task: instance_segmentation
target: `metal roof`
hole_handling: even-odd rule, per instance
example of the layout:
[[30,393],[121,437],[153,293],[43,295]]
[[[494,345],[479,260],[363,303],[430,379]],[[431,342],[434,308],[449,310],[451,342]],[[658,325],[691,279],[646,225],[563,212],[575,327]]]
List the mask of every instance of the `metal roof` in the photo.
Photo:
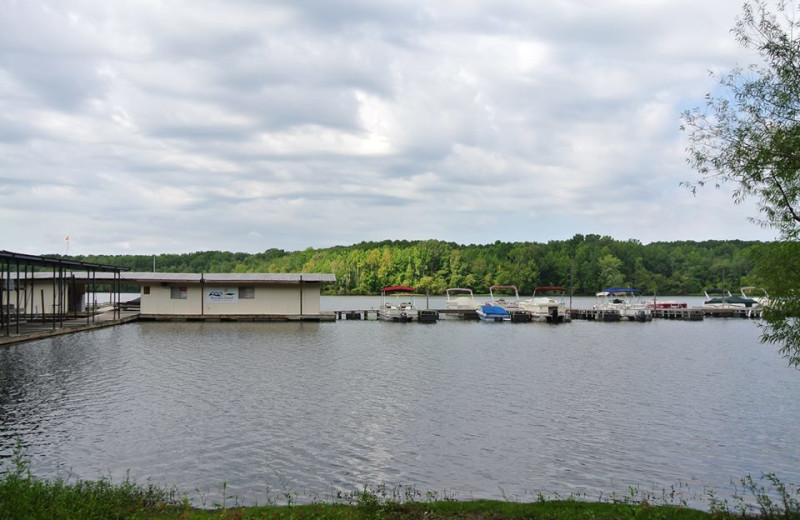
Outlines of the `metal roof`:
[[170,273],[148,272],[130,272],[126,273],[123,273],[122,279],[125,281],[138,282],[194,282],[198,283],[202,282],[202,274],[198,273]]
[[269,282],[286,283],[311,282],[332,283],[336,281],[335,274],[311,273],[213,273],[208,273],[203,275],[206,282]]
[[[333,283],[337,280],[334,274],[323,273],[187,273],[138,272],[121,272],[118,277],[122,282],[137,283],[237,283],[298,283],[302,282]],[[84,271],[73,271],[64,273],[64,277],[73,277],[78,280],[95,280],[99,282],[114,280],[113,273],[95,273]],[[37,272],[28,274],[28,278],[41,279],[53,279],[53,272]],[[0,273],[1,280],[4,273]]]
[[128,271],[130,268],[110,265],[63,259],[59,258],[39,256],[0,250],[0,259],[17,262],[22,265],[28,265],[42,267],[50,267],[54,268],[61,267],[72,270],[92,270],[108,272]]

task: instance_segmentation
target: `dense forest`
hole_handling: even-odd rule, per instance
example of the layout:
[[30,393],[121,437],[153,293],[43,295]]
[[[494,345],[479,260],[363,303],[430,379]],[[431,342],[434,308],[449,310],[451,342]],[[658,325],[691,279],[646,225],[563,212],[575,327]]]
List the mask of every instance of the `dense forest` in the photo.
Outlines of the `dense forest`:
[[449,287],[467,287],[478,293],[486,293],[491,285],[517,285],[521,295],[531,294],[536,285],[564,285],[574,293],[591,295],[607,286],[632,286],[647,294],[670,295],[700,295],[704,288],[724,285],[734,292],[742,285],[759,285],[753,274],[753,256],[765,243],[744,241],[662,242],[643,244],[636,240],[620,241],[604,236],[579,234],[568,240],[544,243],[522,242],[498,242],[484,245],[463,245],[435,240],[363,242],[355,245],[289,252],[273,248],[256,254],[210,251],[184,254],[138,255],[93,255],[68,257],[73,259],[121,266],[140,271],[181,272],[280,272],[335,273],[338,282],[325,288],[325,293],[348,294],[379,294],[382,287],[393,285],[409,285],[421,292],[441,294]]

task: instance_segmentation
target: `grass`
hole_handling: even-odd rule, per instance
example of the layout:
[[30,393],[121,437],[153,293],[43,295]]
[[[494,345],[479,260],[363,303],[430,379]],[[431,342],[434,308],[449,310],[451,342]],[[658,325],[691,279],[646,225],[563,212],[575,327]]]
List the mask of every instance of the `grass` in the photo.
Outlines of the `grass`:
[[[265,506],[228,507],[225,500],[209,509],[193,507],[189,499],[175,490],[148,484],[139,484],[128,477],[116,484],[109,479],[71,482],[67,479],[43,480],[31,476],[29,464],[18,441],[9,470],[0,465],[0,520],[44,520],[201,519],[338,520],[516,520],[531,519],[554,520],[744,520],[753,519],[776,520],[800,520],[800,486],[783,484],[775,475],[767,474],[758,479],[747,477],[741,480],[732,499],[719,499],[713,492],[708,493],[709,511],[694,510],[683,504],[670,504],[666,494],[660,499],[648,498],[633,487],[625,498],[612,495],[607,499],[596,502],[539,495],[533,502],[479,500],[459,501],[430,492],[423,495],[412,488],[389,489],[385,486],[369,488],[307,505],[297,505],[294,495],[285,495],[286,505],[278,505],[276,501]],[[223,497],[228,486],[222,484]]]
[[135,518],[141,512],[154,512],[168,509],[177,505],[175,492],[150,484],[142,485],[129,478],[115,485],[110,479],[71,482],[67,479],[43,480],[32,477],[28,462],[18,440],[11,462],[11,469],[5,472],[0,471],[0,520],[66,519],[99,520]]
[[702,511],[663,506],[655,508],[620,504],[592,503],[573,501],[550,501],[543,503],[514,503],[498,501],[471,501],[469,502],[391,503],[374,508],[343,504],[319,504],[296,506],[271,506],[229,509],[214,511],[205,510],[163,511],[146,518],[157,519],[232,519],[307,520],[502,520],[525,519],[575,519],[610,520],[619,519],[666,520],[675,519],[698,520],[708,518],[710,514]]

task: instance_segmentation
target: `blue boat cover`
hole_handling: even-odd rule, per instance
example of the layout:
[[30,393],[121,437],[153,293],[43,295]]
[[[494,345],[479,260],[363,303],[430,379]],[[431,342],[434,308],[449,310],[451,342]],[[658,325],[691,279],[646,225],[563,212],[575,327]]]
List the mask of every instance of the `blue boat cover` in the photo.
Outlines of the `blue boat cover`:
[[602,291],[604,292],[612,294],[623,293],[640,293],[640,291],[636,289],[632,288],[607,288]]
[[508,311],[499,306],[487,305],[482,305],[481,308],[482,312],[487,315],[492,315],[503,316],[508,315]]

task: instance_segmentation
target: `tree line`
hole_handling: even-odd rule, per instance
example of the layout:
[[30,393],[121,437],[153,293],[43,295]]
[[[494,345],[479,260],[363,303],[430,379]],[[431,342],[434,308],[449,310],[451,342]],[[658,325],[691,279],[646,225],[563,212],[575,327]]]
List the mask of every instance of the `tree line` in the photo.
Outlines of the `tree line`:
[[632,286],[646,294],[669,295],[701,295],[704,288],[726,286],[735,292],[743,285],[759,285],[753,262],[768,244],[754,241],[691,241],[642,243],[636,240],[619,241],[607,236],[575,234],[571,239],[544,243],[526,242],[497,242],[483,245],[464,245],[436,240],[415,241],[393,240],[290,252],[279,249],[269,249],[260,253],[209,251],[184,254],[71,256],[72,259],[127,267],[137,271],[181,272],[208,273],[286,272],[305,273],[334,273],[338,281],[324,288],[327,294],[378,294],[384,286],[408,285],[422,292],[440,294],[450,287],[467,287],[478,293],[486,293],[491,285],[516,285],[522,295],[530,294],[536,286],[561,285],[577,295],[591,295],[606,287]]

